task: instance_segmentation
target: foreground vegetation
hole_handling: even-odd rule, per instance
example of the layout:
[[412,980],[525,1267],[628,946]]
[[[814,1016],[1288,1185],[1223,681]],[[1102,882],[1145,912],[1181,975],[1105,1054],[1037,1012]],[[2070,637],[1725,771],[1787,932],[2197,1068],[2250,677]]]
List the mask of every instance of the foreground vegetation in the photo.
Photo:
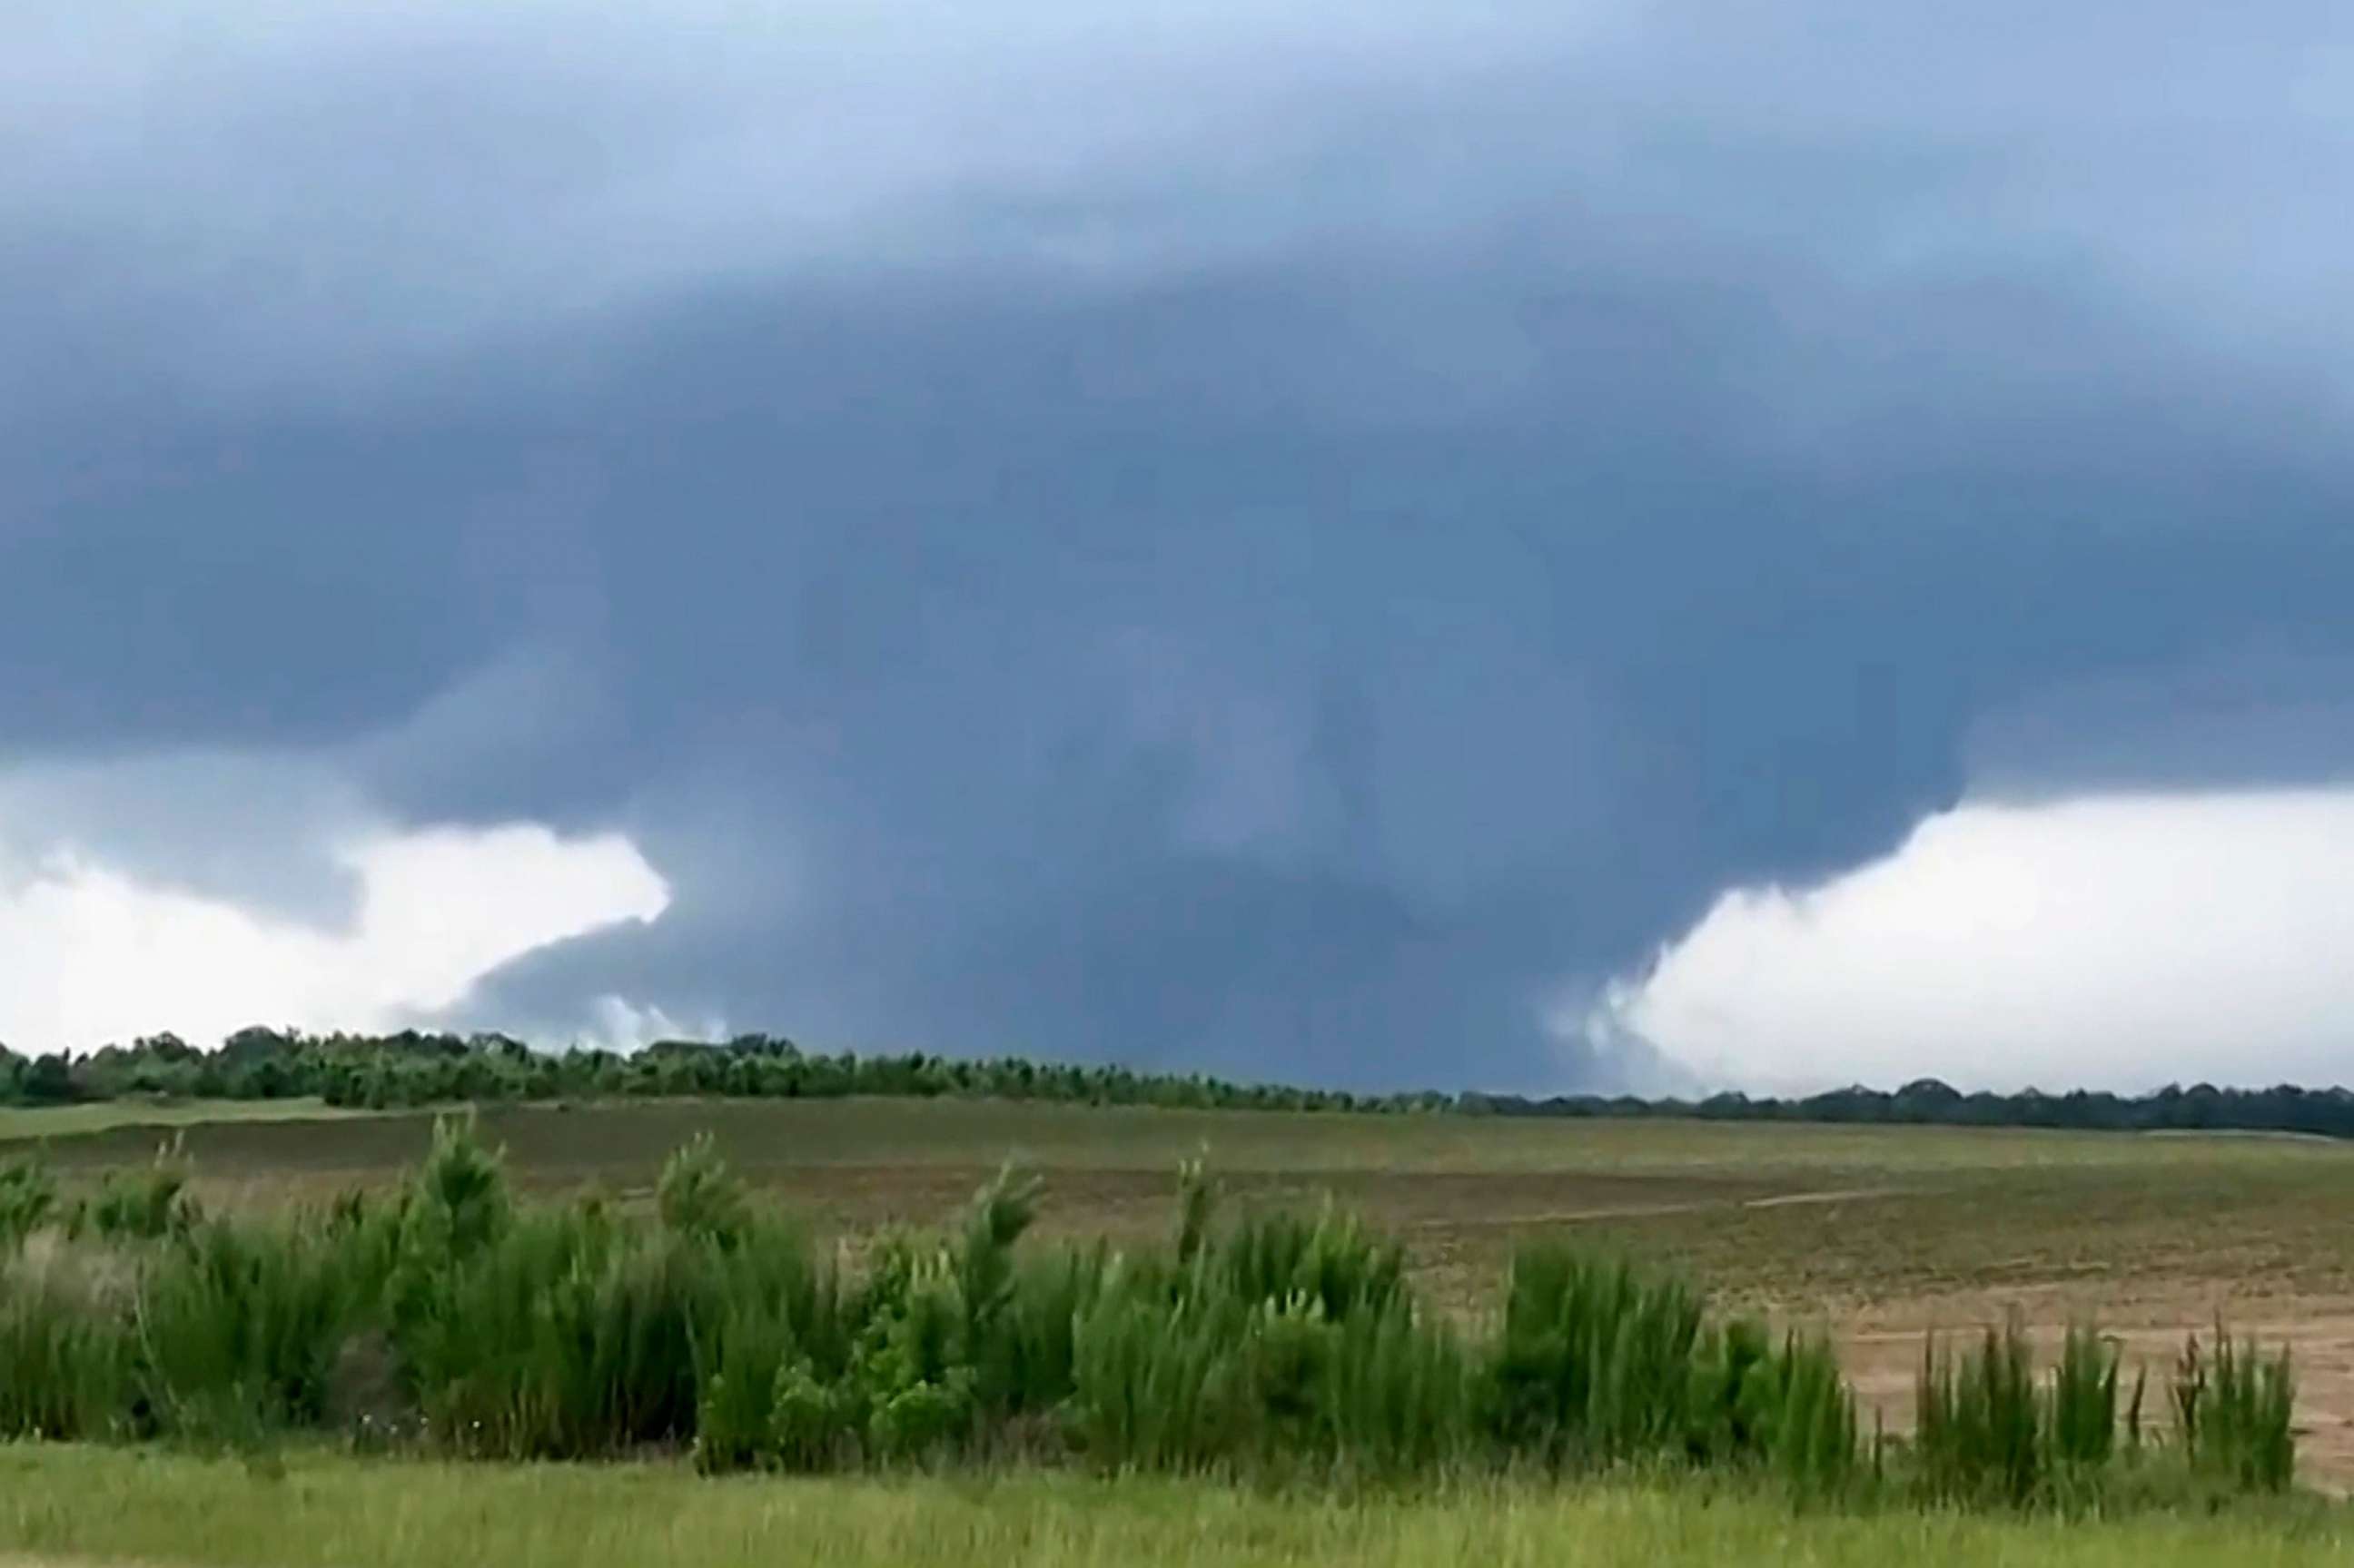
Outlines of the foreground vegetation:
[[[2336,1338],[2354,1339],[2354,1143],[2219,1136],[2146,1138],[2031,1130],[1176,1110],[965,1098],[864,1097],[840,1100],[645,1099],[486,1104],[475,1114],[483,1136],[505,1148],[507,1175],[525,1197],[568,1197],[590,1186],[645,1205],[671,1151],[707,1131],[748,1187],[805,1220],[820,1242],[938,1221],[1011,1154],[1048,1181],[1034,1242],[1099,1237],[1133,1248],[1165,1236],[1170,1171],[1207,1148],[1232,1205],[1312,1207],[1327,1193],[1384,1234],[1404,1238],[1418,1298],[1467,1320],[1487,1308],[1520,1241],[1558,1235],[1667,1264],[1741,1308],[1829,1327],[1886,1330],[1995,1322],[2016,1301],[2045,1338],[2080,1316],[2131,1330],[2137,1354],[2161,1359],[2221,1307],[2272,1336],[2317,1334],[2307,1417],[2330,1427],[2314,1459],[2354,1481],[2354,1433],[2341,1449],[2339,1416],[2354,1414],[2354,1369]],[[165,1133],[186,1139],[197,1193],[218,1213],[323,1206],[349,1187],[392,1192],[430,1150],[432,1112],[333,1112],[317,1101],[200,1102],[218,1118],[157,1128],[152,1118],[192,1107],[125,1102],[0,1113],[0,1138],[39,1148],[69,1193],[88,1192],[116,1168],[144,1165]],[[1850,1366],[1882,1403],[1910,1382],[1914,1346],[1872,1343]]]
[[2221,1337],[2190,1350],[2158,1391],[2122,1383],[2115,1349],[2080,1332],[2047,1377],[2034,1372],[2015,1330],[1925,1358],[1920,1434],[1902,1446],[1860,1431],[1853,1397],[1826,1344],[1711,1316],[1689,1287],[1552,1241],[1522,1245],[1476,1335],[1416,1300],[1402,1252],[1333,1210],[1220,1216],[1199,1167],[1185,1173],[1166,1241],[1121,1252],[1100,1241],[1024,1246],[1034,1192],[1006,1175],[984,1187],[947,1235],[885,1234],[850,1257],[827,1255],[741,1190],[707,1139],[670,1160],[649,1215],[597,1202],[517,1203],[498,1159],[451,1120],[412,1181],[391,1197],[350,1192],[321,1210],[205,1217],[173,1156],[70,1201],[30,1162],[0,1175],[0,1436],[269,1445],[294,1434],[364,1446],[511,1459],[608,1457],[660,1446],[692,1455],[702,1469],[852,1470],[1023,1462],[1314,1482],[1661,1468],[1769,1479],[1800,1495],[2086,1508],[2137,1499],[2283,1491],[2294,1475],[2289,1363]]
[[411,1568],[419,1563],[514,1564],[518,1568],[765,1568],[782,1562],[876,1568],[958,1568],[1018,1563],[1038,1568],[1290,1568],[1323,1563],[1407,1568],[1477,1563],[1491,1568],[1679,1568],[1769,1563],[1804,1568],[1981,1568],[2026,1563],[2060,1568],[2296,1568],[2344,1562],[2354,1549],[2354,1520],[2310,1502],[2237,1506],[2221,1514],[2151,1511],[2087,1528],[2059,1518],[1933,1510],[1805,1510],[1744,1489],[1624,1480],[1566,1489],[1509,1480],[1392,1493],[1285,1493],[1141,1478],[1108,1481],[1025,1472],[971,1481],[925,1478],[703,1480],[669,1463],[595,1467],[454,1465],[289,1454],[280,1465],[129,1450],[27,1445],[0,1448],[0,1563],[17,1552],[50,1566],[65,1560],[249,1568]]
[[2329,1088],[2221,1089],[2205,1084],[2128,1097],[2085,1091],[1964,1094],[1937,1080],[1921,1079],[1892,1092],[1855,1086],[1793,1099],[1721,1094],[1700,1099],[1421,1092],[1378,1095],[1022,1058],[807,1053],[784,1038],[748,1033],[723,1044],[667,1041],[630,1054],[593,1048],[541,1053],[511,1037],[405,1032],[391,1035],[313,1034],[256,1027],[240,1030],[210,1052],[164,1033],[85,1054],[21,1056],[0,1046],[0,1106],[54,1106],[132,1098],[260,1102],[315,1098],[338,1107],[386,1109],[484,1102],[641,1097],[836,1098],[856,1096],[976,1097],[1104,1106],[1375,1113],[1452,1111],[1480,1116],[2026,1128],[2114,1131],[2267,1131],[2354,1139],[2354,1090]]

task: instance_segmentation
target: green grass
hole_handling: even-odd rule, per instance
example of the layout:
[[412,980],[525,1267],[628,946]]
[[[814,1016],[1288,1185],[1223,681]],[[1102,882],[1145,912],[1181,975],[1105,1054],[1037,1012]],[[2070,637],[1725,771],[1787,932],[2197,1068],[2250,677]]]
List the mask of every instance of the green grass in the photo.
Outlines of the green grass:
[[1616,1482],[1562,1489],[1511,1482],[1408,1495],[1273,1494],[1202,1483],[1026,1475],[975,1479],[701,1479],[673,1465],[556,1467],[458,1466],[302,1455],[270,1467],[148,1452],[28,1446],[0,1448],[0,1551],[33,1563],[200,1564],[233,1568],[410,1568],[423,1564],[497,1564],[501,1568],[758,1568],[787,1563],[907,1568],[1078,1568],[1114,1563],[1142,1568],[1299,1568],[1302,1565],[1646,1568],[1756,1563],[1829,1568],[1967,1568],[2031,1564],[2074,1568],[2276,1568],[2344,1562],[2354,1552],[2354,1519],[2322,1505],[2272,1505],[2203,1518],[2158,1514],[2091,1522],[1946,1513],[1823,1514],[1744,1492]]
[[212,1099],[145,1100],[137,1098],[42,1107],[0,1107],[0,1142],[75,1137],[127,1128],[175,1128],[212,1123],[301,1122],[345,1119],[370,1113],[333,1107],[316,1097],[262,1101],[233,1101]]
[[[1642,1251],[1751,1304],[1813,1309],[1983,1290],[2059,1285],[2099,1295],[2212,1283],[2244,1295],[2354,1293],[2354,1145],[2296,1139],[1963,1129],[1183,1111],[958,1100],[854,1099],[839,1101],[666,1101],[486,1108],[482,1124],[524,1190],[552,1193],[597,1185],[626,1201],[649,1200],[663,1160],[696,1133],[709,1131],[734,1169],[831,1232],[938,1217],[1009,1155],[1047,1179],[1040,1225],[1047,1234],[1157,1234],[1166,1212],[1168,1171],[1203,1150],[1236,1198],[1311,1205],[1326,1193],[1407,1241],[1437,1299],[1469,1300],[1520,1239],[1572,1230]],[[323,1121],[323,1107],[281,1101],[260,1105],[110,1106],[0,1114],[0,1136],[41,1136],[68,1183],[151,1157],[161,1116],[181,1118],[199,1192],[212,1206],[320,1196],[354,1181],[393,1181],[426,1151],[430,1118],[396,1114]]]
[[[713,1130],[737,1165],[993,1165],[1012,1151],[1036,1167],[1145,1171],[1159,1175],[1207,1141],[1220,1171],[1513,1174],[1568,1170],[1638,1176],[1828,1176],[1871,1172],[1887,1178],[2023,1171],[2196,1170],[2243,1172],[2354,1166],[2354,1143],[2224,1135],[2165,1136],[2016,1129],[1546,1119],[1439,1115],[1390,1118],[1310,1113],[1098,1107],[1049,1103],[891,1097],[834,1100],[655,1100],[484,1107],[485,1125],[525,1163],[620,1165],[657,1162],[696,1129]],[[405,1165],[422,1149],[433,1114],[339,1111],[317,1100],[131,1102],[0,1111],[0,1138],[69,1137],[125,1126],[191,1126],[219,1136],[224,1146],[305,1165],[343,1130],[251,1125],[361,1117],[383,1137],[363,1150],[407,1148],[386,1162]]]

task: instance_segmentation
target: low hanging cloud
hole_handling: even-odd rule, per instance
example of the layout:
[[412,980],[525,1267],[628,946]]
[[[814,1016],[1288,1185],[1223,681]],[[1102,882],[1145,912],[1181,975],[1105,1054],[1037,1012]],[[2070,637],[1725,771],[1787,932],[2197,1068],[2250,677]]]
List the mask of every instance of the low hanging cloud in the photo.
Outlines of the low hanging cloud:
[[2099,1087],[2138,1092],[2173,1082],[2336,1084],[2354,1075],[2354,789],[2155,794],[2111,793],[2023,805],[1970,801],[1925,821],[1892,855],[1803,891],[1760,885],[1729,892],[1640,979],[1614,987],[1587,1025],[1596,1039],[1646,1041],[1671,1066],[1702,1085],[1785,1092],[1935,1075],[1965,1088]]
[[369,1031],[394,1028],[462,1005],[485,975],[526,953],[610,926],[654,920],[670,903],[669,887],[628,838],[614,833],[565,838],[536,823],[378,832],[333,847],[331,855],[357,888],[348,919],[325,927],[243,905],[219,894],[164,884],[64,849],[27,866],[0,866],[0,1037],[21,1050],[83,1048],[167,1030],[207,1045],[248,1022]]

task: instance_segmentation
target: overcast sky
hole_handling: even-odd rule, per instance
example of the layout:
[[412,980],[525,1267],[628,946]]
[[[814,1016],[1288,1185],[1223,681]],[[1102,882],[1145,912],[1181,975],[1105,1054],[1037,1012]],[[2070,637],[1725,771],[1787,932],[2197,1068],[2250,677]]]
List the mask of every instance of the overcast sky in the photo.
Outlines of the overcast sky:
[[1993,1086],[2354,1080],[2354,532],[2346,191],[2354,181],[2354,15],[2319,0],[1802,4],[1002,5],[439,0],[85,4],[0,10],[0,1038],[23,1050],[239,1025],[510,1027],[552,1042],[758,1028],[823,1044],[1039,1054],[1362,1085],[1787,1086],[1939,1075]]

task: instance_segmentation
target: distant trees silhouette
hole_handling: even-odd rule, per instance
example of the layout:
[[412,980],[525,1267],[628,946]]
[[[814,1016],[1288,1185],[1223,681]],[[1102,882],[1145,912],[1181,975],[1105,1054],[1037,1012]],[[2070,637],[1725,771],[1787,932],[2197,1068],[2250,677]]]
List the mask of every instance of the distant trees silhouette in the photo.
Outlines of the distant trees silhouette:
[[1937,1079],[1918,1079],[1893,1092],[1853,1086],[1801,1097],[1753,1097],[1732,1092],[1697,1100],[1581,1097],[1458,1096],[1458,1108],[1518,1116],[1695,1118],[1704,1120],[2033,1128],[2112,1131],[2235,1130],[2354,1137],[2354,1092],[2343,1087],[2311,1089],[2292,1086],[2249,1089],[2172,1086],[2138,1097],[2080,1089],[2054,1095],[2032,1087],[2015,1094],[1963,1093]]
[[542,1053],[508,1035],[405,1032],[387,1035],[321,1034],[254,1027],[239,1031],[208,1054],[166,1033],[81,1054],[23,1057],[0,1047],[0,1104],[37,1105],[150,1097],[250,1100],[316,1097],[344,1107],[396,1108],[474,1101],[663,1097],[815,1098],[863,1096],[991,1097],[1104,1105],[1365,1112],[1447,1110],[1452,1097],[1436,1093],[1375,1096],[1276,1085],[1244,1085],[1205,1075],[1146,1073],[1118,1065],[1044,1063],[1015,1056],[962,1058],[917,1053],[869,1054],[808,1053],[783,1037],[748,1033],[723,1043],[662,1041],[630,1054],[589,1047]]
[[364,1035],[248,1027],[207,1053],[167,1033],[79,1054],[20,1055],[0,1046],[0,1105],[37,1106],[148,1097],[251,1100],[315,1097],[343,1107],[401,1108],[473,1101],[649,1097],[820,1098],[858,1096],[989,1097],[1079,1104],[1393,1114],[1447,1112],[1477,1116],[2039,1128],[2115,1131],[2236,1130],[2354,1137],[2354,1090],[2284,1086],[2257,1090],[2173,1086],[2139,1097],[2089,1091],[1967,1094],[1931,1077],[1889,1091],[1855,1086],[1796,1098],[1720,1094],[1696,1100],[1591,1096],[1531,1097],[1473,1092],[1368,1094],[1024,1058],[809,1052],[784,1037],[750,1033],[722,1043],[663,1040],[633,1053],[579,1047],[544,1053],[512,1036],[419,1032]]

